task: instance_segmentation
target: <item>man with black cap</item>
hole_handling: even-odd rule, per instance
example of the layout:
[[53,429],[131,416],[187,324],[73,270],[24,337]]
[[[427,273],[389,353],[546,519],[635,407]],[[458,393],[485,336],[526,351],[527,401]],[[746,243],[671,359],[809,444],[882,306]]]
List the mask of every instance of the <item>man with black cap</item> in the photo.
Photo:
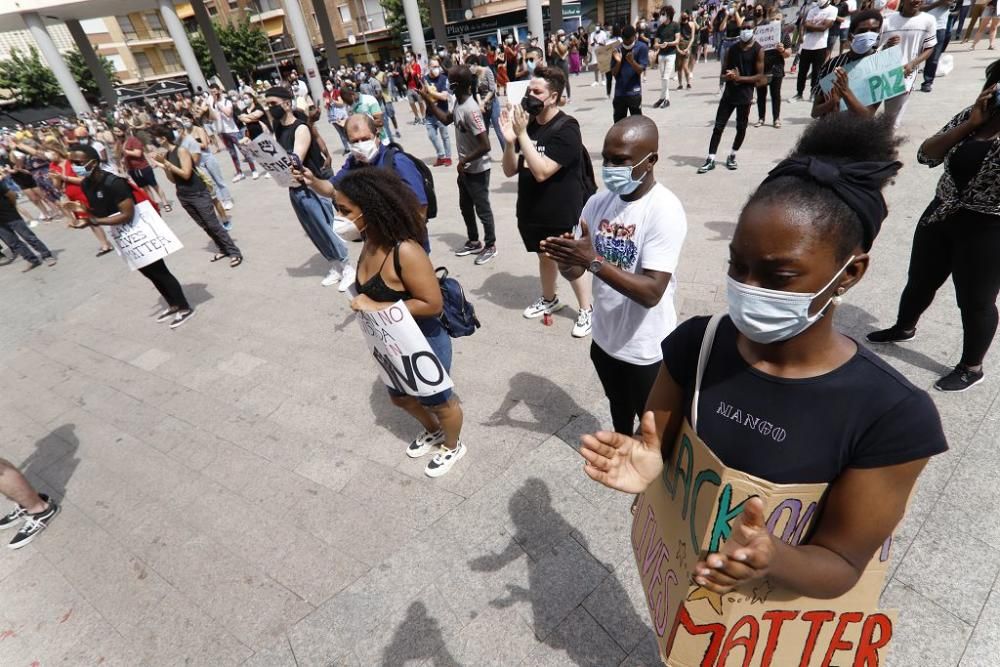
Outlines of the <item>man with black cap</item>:
[[[321,283],[324,287],[339,284],[339,291],[346,292],[354,282],[356,270],[350,265],[347,246],[333,230],[334,213],[331,200],[314,192],[299,180],[289,190],[289,197],[294,211],[305,232],[317,249],[331,264],[331,269]],[[275,137],[283,149],[312,173],[322,178],[328,178],[329,174],[319,148],[314,141],[309,125],[294,114],[293,94],[285,87],[274,87],[265,92],[265,101],[274,129]]]

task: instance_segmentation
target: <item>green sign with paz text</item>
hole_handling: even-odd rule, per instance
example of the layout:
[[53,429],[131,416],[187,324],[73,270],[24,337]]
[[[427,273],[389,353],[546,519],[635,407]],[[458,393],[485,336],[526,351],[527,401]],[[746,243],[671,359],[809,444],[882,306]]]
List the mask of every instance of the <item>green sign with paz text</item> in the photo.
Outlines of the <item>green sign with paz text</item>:
[[[843,67],[848,73],[848,86],[863,106],[870,106],[906,93],[910,87],[903,66],[903,55],[899,46],[893,46],[856,61],[850,62]],[[829,94],[836,76],[834,71],[819,81],[824,94]],[[846,110],[846,104],[841,100],[841,110]]]

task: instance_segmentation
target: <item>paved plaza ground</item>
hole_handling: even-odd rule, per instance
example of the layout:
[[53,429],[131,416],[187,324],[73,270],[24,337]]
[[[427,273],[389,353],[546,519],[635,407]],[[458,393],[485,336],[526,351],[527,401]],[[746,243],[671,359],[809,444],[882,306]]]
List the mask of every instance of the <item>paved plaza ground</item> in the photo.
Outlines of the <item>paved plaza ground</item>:
[[[419,428],[388,402],[344,296],[319,284],[328,267],[303,234],[280,187],[267,180],[236,183],[235,237],[247,257],[241,268],[211,263],[208,239],[179,208],[165,217],[187,246],[167,261],[198,308],[197,318],[174,332],[151,319],[160,305],[153,287],[112,254],[97,260],[91,233],[42,224],[35,230],[58,254],[59,266],[21,274],[19,263],[0,268],[0,455],[18,464],[39,488],[63,500],[63,512],[35,543],[17,552],[0,549],[0,665],[208,665],[300,666],[658,665],[628,541],[628,498],[588,481],[576,451],[579,435],[610,424],[606,403],[588,357],[589,341],[569,336],[575,311],[561,311],[550,328],[519,314],[539,293],[535,259],[524,252],[513,219],[516,188],[495,160],[491,188],[499,235],[499,258],[482,268],[449,252],[465,240],[452,169],[435,169],[441,215],[431,223],[433,258],[461,280],[478,309],[483,329],[455,343],[454,377],[464,408],[467,455],[447,476],[432,481],[402,450]],[[996,353],[990,356],[986,381],[965,395],[935,394],[952,450],[930,462],[898,534],[883,605],[901,612],[889,664],[902,667],[991,667],[1000,656],[1000,524]],[[658,178],[684,202],[690,226],[679,269],[678,307],[682,317],[723,311],[727,248],[742,201],[809,123],[807,104],[784,105],[784,128],[751,128],[736,171],[695,175],[706,151],[717,98],[714,63],[699,65],[693,91],[672,92],[669,110],[649,110],[659,88],[653,72],[647,78],[646,107],[661,129]],[[836,313],[840,326],[855,337],[891,322],[906,273],[911,232],[941,173],[915,164],[916,145],[974,99],[991,56],[955,49],[956,71],[927,95],[915,92],[905,124],[904,169],[887,194],[892,212],[874,249],[871,270]],[[961,331],[951,286],[943,289],[912,344],[878,350],[918,386],[927,388],[959,358]],[[586,145],[596,160],[612,114],[601,87],[588,87],[593,75],[576,77],[569,111],[582,122]],[[403,142],[417,157],[434,158],[424,130],[404,123]],[[330,146],[340,145],[323,122]]]

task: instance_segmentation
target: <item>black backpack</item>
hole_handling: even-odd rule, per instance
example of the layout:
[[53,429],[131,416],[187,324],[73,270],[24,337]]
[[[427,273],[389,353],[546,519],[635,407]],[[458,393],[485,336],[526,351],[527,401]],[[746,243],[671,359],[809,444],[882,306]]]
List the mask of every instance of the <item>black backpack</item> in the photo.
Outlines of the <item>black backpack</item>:
[[427,219],[430,220],[436,217],[438,209],[432,173],[430,169],[423,161],[404,151],[403,147],[392,141],[387,147],[387,155],[383,163],[396,173],[395,160],[396,154],[402,154],[412,162],[416,167],[422,178],[425,195],[427,199]]
[[[580,170],[580,174],[583,190],[583,196],[581,207],[598,191],[594,169],[589,152],[581,140]],[[552,123],[550,132],[554,132],[572,117],[564,113]]]

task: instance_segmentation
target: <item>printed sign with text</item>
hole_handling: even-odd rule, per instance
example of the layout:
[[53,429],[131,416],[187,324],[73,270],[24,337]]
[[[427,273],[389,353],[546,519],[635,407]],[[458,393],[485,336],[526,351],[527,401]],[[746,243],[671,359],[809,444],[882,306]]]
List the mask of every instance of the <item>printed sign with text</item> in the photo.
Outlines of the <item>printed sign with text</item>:
[[124,258],[131,270],[136,270],[164,258],[183,247],[181,242],[148,201],[136,203],[133,219],[128,223],[108,227],[109,235],[117,253]]
[[262,135],[250,142],[239,144],[241,150],[248,159],[254,161],[270,174],[272,178],[279,186],[287,188],[297,185],[291,176],[292,163],[288,154],[272,135]]
[[[897,45],[883,50],[859,60],[847,63],[843,68],[848,72],[848,86],[863,106],[870,106],[906,93],[909,89],[903,66],[903,56],[901,48]],[[819,84],[824,93],[828,94],[832,88],[836,73],[832,72],[820,80]],[[841,100],[840,110],[846,110],[846,104]]]

